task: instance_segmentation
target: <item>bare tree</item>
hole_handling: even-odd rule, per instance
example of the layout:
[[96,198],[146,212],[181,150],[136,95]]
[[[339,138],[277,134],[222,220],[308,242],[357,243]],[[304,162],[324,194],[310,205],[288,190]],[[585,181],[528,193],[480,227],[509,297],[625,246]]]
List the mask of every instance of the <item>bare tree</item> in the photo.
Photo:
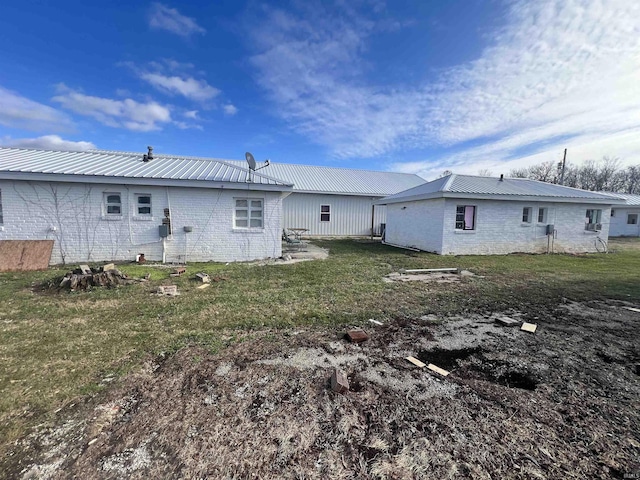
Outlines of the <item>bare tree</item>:
[[529,167],[529,171],[528,178],[544,182],[551,183],[559,183],[559,179],[556,162],[552,161],[547,161],[540,164]]
[[529,169],[527,168],[520,168],[518,169],[513,169],[509,172],[508,176],[512,178],[528,178],[529,174]]
[[493,172],[491,170],[487,169],[480,169],[478,172],[478,176],[486,177],[490,177],[493,176]]
[[[587,160],[580,167],[566,163],[565,168],[563,185],[586,190],[599,191],[622,192],[640,194],[640,165],[630,166],[625,169],[621,169],[619,159],[615,157],[604,156],[601,160]],[[528,178],[550,183],[559,183],[562,174],[561,167],[551,160],[525,168],[510,170],[510,176],[516,178]]]
[[631,194],[640,194],[640,164],[635,166],[629,166],[625,171],[625,177],[626,181],[623,192]]

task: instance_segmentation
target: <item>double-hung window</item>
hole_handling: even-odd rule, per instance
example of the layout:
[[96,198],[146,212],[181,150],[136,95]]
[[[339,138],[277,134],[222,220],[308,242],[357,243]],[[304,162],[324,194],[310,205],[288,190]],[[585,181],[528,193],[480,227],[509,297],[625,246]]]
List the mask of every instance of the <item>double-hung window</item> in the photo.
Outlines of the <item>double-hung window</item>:
[[547,223],[547,208],[539,208],[538,211],[538,218],[537,222],[540,223]]
[[532,214],[533,208],[531,207],[525,207],[523,208],[522,217],[522,222],[525,223],[531,223],[532,221]]
[[147,194],[136,194],[136,216],[146,216],[150,217],[152,213],[151,195]]
[[320,212],[320,221],[323,222],[330,222],[331,211],[330,206],[331,205],[321,205]]
[[264,217],[263,206],[263,199],[235,199],[234,226],[236,228],[263,228],[263,221]]
[[106,216],[122,216],[122,210],[121,193],[104,193],[104,198],[105,212]]
[[587,209],[586,211],[585,226],[585,230],[592,231],[599,231],[601,228],[601,223],[602,209]]
[[456,208],[456,213],[455,230],[475,230],[475,221],[476,207],[468,205],[458,205]]

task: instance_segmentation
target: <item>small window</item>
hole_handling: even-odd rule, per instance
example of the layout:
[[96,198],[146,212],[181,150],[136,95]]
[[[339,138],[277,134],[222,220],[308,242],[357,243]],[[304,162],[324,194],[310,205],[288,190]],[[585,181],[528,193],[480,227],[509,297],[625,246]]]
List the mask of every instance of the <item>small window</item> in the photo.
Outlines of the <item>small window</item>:
[[585,226],[585,230],[596,231],[601,230],[601,221],[602,209],[589,209],[586,211]]
[[464,206],[456,206],[456,216],[455,229],[460,230],[475,230],[475,214],[476,206],[470,206],[466,205]]
[[[636,225],[638,222],[638,214],[628,214],[627,220],[627,224],[632,225]],[[0,216],[0,222],[1,220],[1,215]],[[1,214],[1,210],[0,213]]]
[[105,193],[104,196],[105,207],[106,215],[112,215],[119,216],[122,214],[122,210],[121,197],[120,193]]
[[1,189],[0,192],[0,225],[3,225],[3,215],[2,206],[2,202]]
[[547,223],[547,208],[539,208],[538,211],[538,223]]
[[522,222],[525,223],[531,223],[532,219],[532,207],[524,207],[523,209],[522,218]]
[[321,205],[320,212],[321,210],[320,221],[323,222],[330,222],[330,218],[331,214],[330,209],[330,205]]
[[263,228],[263,201],[260,199],[235,199],[235,211],[234,224],[235,228]]
[[615,209],[611,209],[611,217],[615,217]]
[[142,216],[151,216],[152,209],[151,208],[151,195],[145,194],[136,194],[137,215]]

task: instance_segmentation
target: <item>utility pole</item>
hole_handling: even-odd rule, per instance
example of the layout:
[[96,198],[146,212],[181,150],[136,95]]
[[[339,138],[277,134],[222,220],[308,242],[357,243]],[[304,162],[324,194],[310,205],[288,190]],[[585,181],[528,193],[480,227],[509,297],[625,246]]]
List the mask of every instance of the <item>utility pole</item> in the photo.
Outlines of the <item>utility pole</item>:
[[564,185],[565,166],[566,162],[567,150],[565,147],[564,152],[564,156],[562,162],[559,162],[558,167],[559,170],[561,170],[560,185]]

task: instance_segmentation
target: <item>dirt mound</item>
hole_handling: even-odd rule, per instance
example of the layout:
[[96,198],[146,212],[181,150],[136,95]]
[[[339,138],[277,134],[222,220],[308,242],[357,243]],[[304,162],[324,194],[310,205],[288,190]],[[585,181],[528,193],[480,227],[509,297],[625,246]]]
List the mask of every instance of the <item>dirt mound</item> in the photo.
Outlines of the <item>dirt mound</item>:
[[[100,404],[75,414],[55,428],[41,430],[18,446],[33,460],[14,465],[16,476],[24,478],[339,478],[618,478],[640,471],[640,380],[637,374],[639,324],[631,312],[602,303],[593,307],[565,308],[538,320],[536,335],[497,326],[490,315],[448,319],[399,319],[381,326],[367,326],[370,340],[358,346],[342,340],[343,331],[305,331],[295,334],[269,332],[213,355],[194,346],[150,361],[145,369],[123,380]],[[329,375],[336,366],[346,371],[352,390],[343,395],[329,390]],[[447,378],[415,367],[404,359],[409,354],[452,371]],[[601,360],[604,351],[613,361]]]

